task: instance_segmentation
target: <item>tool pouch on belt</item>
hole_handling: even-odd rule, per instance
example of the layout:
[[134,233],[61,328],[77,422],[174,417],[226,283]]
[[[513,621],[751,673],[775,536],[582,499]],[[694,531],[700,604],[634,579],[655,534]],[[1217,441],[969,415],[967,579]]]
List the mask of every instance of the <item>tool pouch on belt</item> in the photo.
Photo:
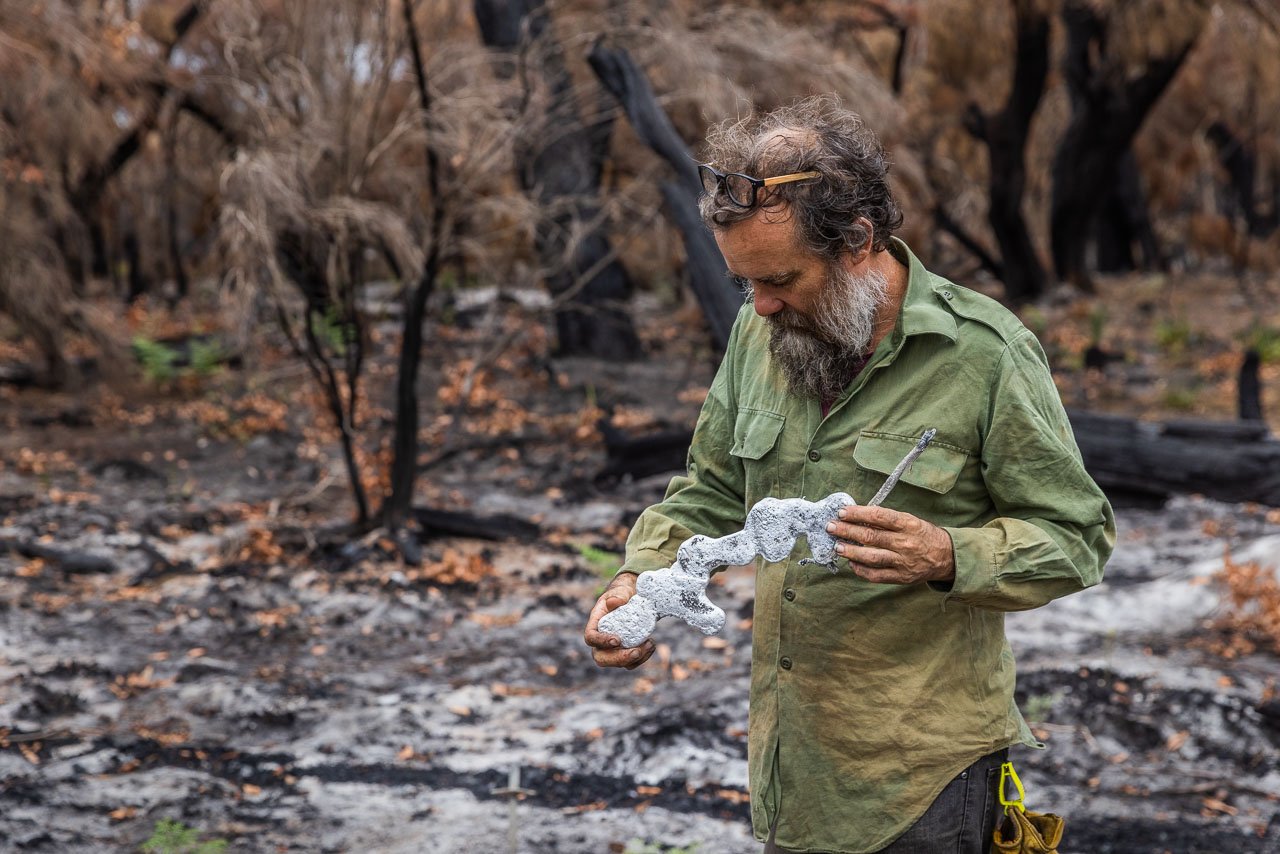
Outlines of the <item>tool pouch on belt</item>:
[[[1061,841],[1064,829],[1064,820],[1058,815],[1036,813],[1025,809],[1023,788],[1011,763],[1005,762],[1002,767],[1000,785],[1000,801],[1005,810],[1005,818],[993,835],[991,854],[1057,854],[1057,846]],[[1019,795],[1015,801],[1006,799],[1006,784],[1012,781]]]

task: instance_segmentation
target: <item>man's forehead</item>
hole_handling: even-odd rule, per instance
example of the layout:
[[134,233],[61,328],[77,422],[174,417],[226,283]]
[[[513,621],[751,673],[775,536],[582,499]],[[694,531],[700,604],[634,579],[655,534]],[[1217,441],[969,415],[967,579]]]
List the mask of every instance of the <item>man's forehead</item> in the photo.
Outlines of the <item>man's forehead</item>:
[[715,238],[731,269],[736,265],[757,267],[762,266],[789,266],[793,256],[803,250],[797,234],[793,218],[785,211],[760,209],[750,218],[715,230]]
[[789,204],[783,202],[756,208],[750,217],[724,227],[721,233],[730,234],[753,243],[766,242],[774,245],[791,244],[799,244],[794,213]]

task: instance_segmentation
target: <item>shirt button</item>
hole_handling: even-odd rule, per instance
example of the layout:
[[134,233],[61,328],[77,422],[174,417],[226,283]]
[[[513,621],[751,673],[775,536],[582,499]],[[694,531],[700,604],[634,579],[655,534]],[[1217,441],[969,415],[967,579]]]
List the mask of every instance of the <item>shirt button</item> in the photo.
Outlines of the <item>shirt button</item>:
[[940,293],[945,299],[949,300],[953,299],[953,293],[949,290],[945,290]]
[[780,665],[783,669],[788,671],[792,669],[792,660],[788,657],[783,657],[780,661]]
[[784,592],[784,597],[789,601],[794,601],[796,597],[796,593],[794,589],[787,588]]
[[817,462],[820,461],[822,456],[820,452],[816,450],[810,450],[808,453],[808,459],[813,462]]

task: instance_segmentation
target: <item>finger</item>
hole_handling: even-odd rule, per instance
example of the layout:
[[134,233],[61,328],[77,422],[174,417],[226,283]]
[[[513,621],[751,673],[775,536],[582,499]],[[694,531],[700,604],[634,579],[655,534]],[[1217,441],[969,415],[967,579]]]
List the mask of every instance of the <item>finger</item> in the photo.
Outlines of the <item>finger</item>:
[[909,514],[883,507],[871,507],[860,505],[849,505],[842,508],[838,513],[840,520],[869,527],[887,530],[899,531],[908,529],[916,517]]
[[636,586],[637,576],[630,573],[621,573],[612,580],[601,598],[607,602],[607,610],[612,610],[624,604],[636,593]]
[[631,669],[644,663],[654,652],[656,648],[652,641],[646,641],[638,647],[609,650],[593,650],[593,658],[597,665],[604,667],[614,667]]
[[913,579],[909,577],[900,570],[879,568],[851,562],[851,567],[858,576],[873,583],[896,584],[900,585],[912,583]]
[[873,528],[850,523],[838,522],[828,523],[826,530],[840,540],[856,545],[874,546],[881,548],[891,548],[891,542],[895,534],[878,528]]
[[601,599],[605,606],[606,612],[614,610],[627,602],[635,593],[635,589],[631,587],[620,586],[606,590]]
[[615,635],[599,631],[597,627],[600,619],[612,609],[608,604],[608,592],[597,600],[590,613],[584,634],[584,640],[587,645],[599,649],[615,649],[621,646],[621,640]]
[[637,650],[638,654],[633,653],[633,662],[625,666],[628,670],[632,670],[642,665],[654,654],[656,647],[652,641],[647,641]]
[[841,543],[836,546],[837,553],[849,560],[851,564],[880,569],[897,569],[901,567],[902,559],[900,555],[889,550],[870,547],[850,545]]

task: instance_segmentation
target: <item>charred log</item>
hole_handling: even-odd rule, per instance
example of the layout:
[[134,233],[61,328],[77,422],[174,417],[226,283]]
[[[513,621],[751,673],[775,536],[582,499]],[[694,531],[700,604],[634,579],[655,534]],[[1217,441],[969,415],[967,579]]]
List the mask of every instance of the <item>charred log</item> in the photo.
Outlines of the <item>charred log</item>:
[[37,542],[17,540],[0,540],[0,550],[14,552],[29,559],[39,559],[54,565],[68,573],[79,574],[113,573],[117,570],[117,565],[111,558],[97,554],[52,546]]
[[528,520],[506,514],[480,515],[416,506],[411,513],[420,528],[423,538],[450,536],[467,537],[498,541],[510,540],[528,542],[538,540],[541,535],[540,526]]
[[[1228,502],[1255,502],[1280,507],[1280,440],[1270,436],[1266,424],[1260,421],[1235,422],[1175,421],[1160,424],[1072,410],[1069,415],[1087,470],[1115,503],[1159,504],[1173,495],[1195,493]],[[642,477],[666,471],[683,471],[692,431],[671,431],[635,437],[614,429],[604,431],[607,461],[600,477],[607,480],[625,476]]]

